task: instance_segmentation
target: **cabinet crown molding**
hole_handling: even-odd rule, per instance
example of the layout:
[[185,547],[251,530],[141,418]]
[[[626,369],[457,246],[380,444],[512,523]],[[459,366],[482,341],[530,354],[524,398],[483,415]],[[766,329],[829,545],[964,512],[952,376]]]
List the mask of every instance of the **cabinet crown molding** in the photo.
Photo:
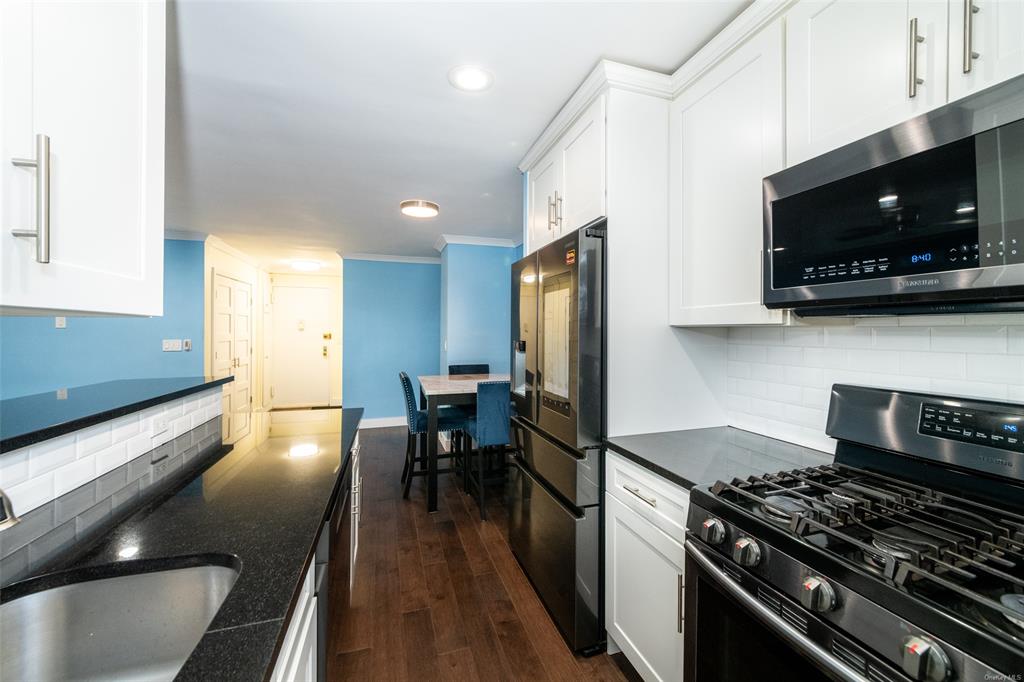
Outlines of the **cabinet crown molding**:
[[613,88],[645,94],[669,100],[672,96],[671,79],[669,75],[608,60],[601,60],[563,106],[529,149],[518,165],[520,171],[525,172],[534,165],[571,126],[575,121],[599,95],[608,89]]
[[742,12],[671,75],[607,60],[601,60],[563,106],[529,149],[518,165],[518,169],[525,173],[545,155],[556,141],[563,135],[598,95],[611,87],[667,99],[674,99],[699,76],[791,6],[797,0],[756,0]]
[[456,244],[480,246],[493,246],[510,248],[520,245],[521,240],[517,241],[512,239],[484,237],[469,235],[463,235],[441,234],[434,244],[434,249],[441,253],[445,247],[450,244]]

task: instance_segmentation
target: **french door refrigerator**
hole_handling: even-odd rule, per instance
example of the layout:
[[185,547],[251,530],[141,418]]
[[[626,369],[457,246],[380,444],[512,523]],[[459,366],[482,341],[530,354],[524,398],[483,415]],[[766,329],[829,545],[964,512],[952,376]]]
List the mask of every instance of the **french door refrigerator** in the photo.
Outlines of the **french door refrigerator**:
[[605,219],[599,219],[523,258],[512,266],[512,397],[517,411],[513,419],[516,442],[509,487],[509,540],[512,549],[572,650],[590,654],[604,649],[601,510],[602,440],[605,434]]

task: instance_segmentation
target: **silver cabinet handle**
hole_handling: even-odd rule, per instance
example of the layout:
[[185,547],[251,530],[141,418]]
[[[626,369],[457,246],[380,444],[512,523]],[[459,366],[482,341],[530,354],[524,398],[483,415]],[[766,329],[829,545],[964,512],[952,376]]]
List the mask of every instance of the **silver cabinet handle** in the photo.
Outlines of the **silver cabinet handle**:
[[844,662],[806,636],[746,591],[708,558],[693,542],[688,541],[684,543],[685,550],[701,570],[702,578],[705,574],[722,588],[723,592],[739,603],[746,611],[758,619],[780,638],[791,645],[821,667],[829,671],[835,678],[844,682],[864,682],[864,676],[851,668]]
[[683,602],[684,580],[683,574],[677,574],[677,631],[679,634],[683,633]]
[[924,42],[925,38],[918,33],[918,18],[915,17],[910,20],[909,27],[908,81],[908,98],[914,98],[917,94],[917,87],[925,82],[924,80],[918,77],[918,44]]
[[36,262],[45,264],[50,262],[50,141],[48,136],[41,134],[36,134],[36,159],[13,158],[12,162],[16,167],[36,168],[35,199],[36,226],[34,230],[13,229],[12,234],[17,237],[36,239]]
[[562,212],[563,197],[560,196],[557,190],[555,192],[555,204],[556,208],[555,215],[555,221],[558,227],[561,228],[563,219]]
[[547,226],[549,231],[553,229],[553,225],[555,221],[554,212],[555,206],[554,202],[550,196],[547,197],[548,205],[548,222]]
[[964,0],[963,23],[963,62],[962,69],[964,74],[968,74],[972,71],[973,61],[981,55],[973,51],[973,15],[979,11],[979,7],[974,4],[973,0]]
[[624,489],[647,504],[652,507],[656,507],[656,498],[646,496],[640,492],[638,488],[627,484],[623,484]]

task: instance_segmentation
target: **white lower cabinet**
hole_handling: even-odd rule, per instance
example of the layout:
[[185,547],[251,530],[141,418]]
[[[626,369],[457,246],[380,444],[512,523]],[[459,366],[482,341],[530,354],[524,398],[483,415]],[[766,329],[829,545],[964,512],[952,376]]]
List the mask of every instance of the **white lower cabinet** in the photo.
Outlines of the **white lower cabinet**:
[[653,514],[660,506],[674,509],[687,506],[688,496],[686,492],[637,467],[624,465],[616,456],[609,454],[607,480],[611,481],[624,471],[635,476],[618,478],[625,483],[609,487],[605,494],[606,630],[644,680],[679,682],[683,676],[683,614],[684,552],[682,530],[670,535],[661,528],[671,528],[676,524],[670,519]]
[[315,579],[315,562],[311,562],[305,578],[301,593],[290,620],[271,678],[272,682],[310,682],[317,677],[317,600],[314,587]]

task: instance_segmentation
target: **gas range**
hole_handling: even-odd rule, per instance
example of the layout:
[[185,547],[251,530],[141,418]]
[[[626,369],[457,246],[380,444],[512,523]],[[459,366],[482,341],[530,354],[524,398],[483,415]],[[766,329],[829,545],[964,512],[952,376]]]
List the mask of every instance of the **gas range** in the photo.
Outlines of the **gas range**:
[[[765,655],[778,657],[777,668],[811,665],[811,678],[884,681],[891,680],[1023,680],[1024,674],[1024,459],[1015,434],[1018,423],[1024,431],[1024,406],[839,385],[833,388],[827,432],[839,440],[833,465],[754,476],[692,489],[688,525],[686,612],[687,681],[742,679],[742,668],[731,676],[727,664],[712,672],[699,663],[703,625],[736,634],[739,622],[757,623],[766,638],[787,646],[791,657],[775,647]],[[730,608],[737,612],[730,622],[716,624]],[[983,444],[972,439],[979,430],[986,436]]]

